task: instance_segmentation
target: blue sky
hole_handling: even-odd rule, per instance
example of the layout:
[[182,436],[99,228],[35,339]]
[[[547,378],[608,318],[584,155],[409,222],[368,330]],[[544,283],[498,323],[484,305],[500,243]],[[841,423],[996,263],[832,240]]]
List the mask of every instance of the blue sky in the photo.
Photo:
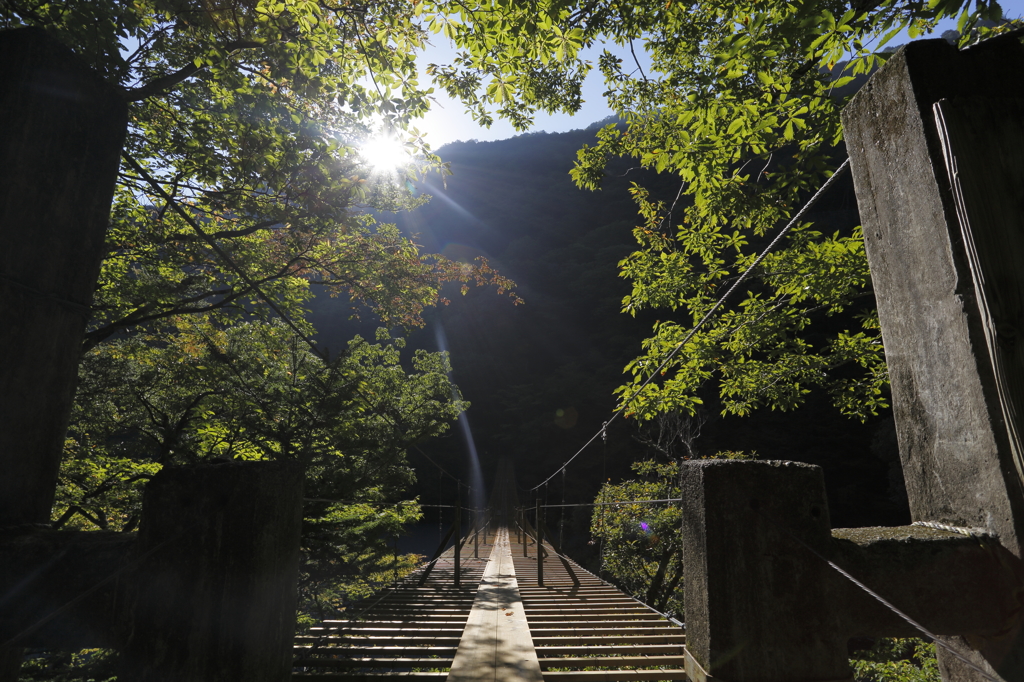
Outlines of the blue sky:
[[[416,124],[420,130],[426,132],[426,139],[434,149],[453,141],[475,139],[483,141],[505,139],[518,134],[507,122],[496,120],[490,129],[479,127],[465,111],[461,104],[447,98],[441,93],[435,93],[436,102],[427,116]],[[592,123],[612,115],[602,96],[605,89],[602,78],[596,67],[597,60],[603,48],[597,47],[584,52],[584,57],[591,60],[595,65],[584,85],[583,96],[585,102],[582,110],[574,116],[538,114],[535,119],[534,131],[560,132],[586,127]],[[424,64],[431,62],[442,63],[450,62],[453,51],[435,40],[437,44],[428,50],[423,59]],[[1005,0],[1000,3],[1007,18],[1024,17],[1024,0]],[[944,31],[955,27],[955,21],[950,20],[941,25],[935,35],[929,37],[937,37]],[[614,53],[626,60],[633,60],[626,50],[612,46]],[[908,41],[909,37],[903,36],[890,41],[890,45],[898,45]],[[420,82],[429,80],[423,75]],[[638,49],[638,55],[643,60],[642,54]]]

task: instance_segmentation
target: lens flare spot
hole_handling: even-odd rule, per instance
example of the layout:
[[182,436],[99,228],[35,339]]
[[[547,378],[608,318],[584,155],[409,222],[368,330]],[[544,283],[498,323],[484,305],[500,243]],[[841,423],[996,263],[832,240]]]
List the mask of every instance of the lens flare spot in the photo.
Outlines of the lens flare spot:
[[573,407],[566,408],[560,408],[555,411],[555,416],[554,423],[561,428],[566,429],[573,428],[576,424],[579,416],[577,410]]

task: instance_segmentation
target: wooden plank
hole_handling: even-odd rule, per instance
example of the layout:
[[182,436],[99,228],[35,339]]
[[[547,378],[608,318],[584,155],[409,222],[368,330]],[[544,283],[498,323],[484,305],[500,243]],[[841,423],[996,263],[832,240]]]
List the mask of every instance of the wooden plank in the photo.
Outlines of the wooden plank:
[[651,666],[661,666],[680,667],[685,665],[685,655],[627,656],[604,656],[539,658],[542,669],[553,667],[595,667],[606,666],[623,667],[634,666],[638,667]]
[[[602,622],[606,623],[619,622],[642,622],[663,621],[667,623],[662,616],[649,610],[632,613],[607,613],[595,612],[589,609],[577,611],[586,614],[591,622]],[[530,618],[531,622],[540,622],[546,625],[566,619],[568,615],[562,612],[540,614],[531,611]]]
[[[387,614],[382,618],[375,618],[373,622],[386,623],[402,623],[415,622],[432,623],[463,622],[467,619],[468,610],[463,613],[449,614],[415,613],[404,617],[396,614]],[[354,622],[368,622],[371,620],[353,619],[351,620],[328,620],[320,621],[323,627],[329,628],[343,625]]]
[[613,682],[625,682],[645,680],[655,681],[666,680],[688,680],[685,669],[666,669],[664,670],[608,670],[586,671],[544,671],[544,680],[558,680],[562,682],[596,682],[600,681]]
[[533,627],[531,631],[534,637],[569,636],[584,635],[588,636],[601,635],[629,636],[644,635],[661,635],[671,630],[673,635],[678,632],[678,628],[673,626],[663,628],[659,627],[629,627],[625,625],[617,625],[613,627],[597,627],[585,622],[579,622],[556,628],[545,627],[541,628]]
[[547,645],[553,645],[564,644],[570,641],[581,644],[590,643],[600,644],[605,643],[633,644],[656,643],[662,644],[677,643],[685,643],[685,634],[666,634],[661,635],[614,636],[608,635],[603,636],[585,637],[574,636],[570,637],[534,637],[534,644],[537,648]]
[[414,647],[396,646],[306,646],[296,646],[295,651],[298,657],[307,656],[314,653],[330,656],[339,655],[346,655],[365,656],[372,653],[385,657],[390,656],[397,657],[414,654],[418,656],[435,655],[441,658],[452,658],[457,650],[456,646],[437,647],[433,646]]
[[[456,619],[423,620],[419,619],[406,621],[390,620],[366,621],[366,625],[376,627],[384,627],[404,629],[417,628],[429,630],[448,628],[457,628],[461,632],[466,620],[466,616]],[[363,626],[364,621],[357,621],[309,628],[313,632],[334,632],[352,629],[358,629]]]
[[478,590],[477,600],[471,613],[448,677],[452,682],[519,682],[542,682],[543,678],[520,598],[506,528],[498,531],[497,540]]
[[635,604],[636,601],[620,592],[616,594],[597,594],[584,592],[575,596],[554,594],[541,591],[522,590],[522,595],[525,601],[530,601],[558,603],[616,604]]
[[603,609],[582,607],[583,606],[568,606],[564,608],[542,607],[540,608],[534,607],[530,609],[531,615],[542,616],[561,616],[564,614],[585,613],[597,617],[603,617],[621,615],[624,617],[632,617],[640,615],[652,614],[655,618],[663,618],[663,616],[643,606],[638,606],[635,608],[620,608],[613,611],[608,611]]
[[385,636],[415,636],[418,629],[423,631],[423,636],[461,636],[463,628],[440,627],[427,629],[414,627],[404,628],[393,628],[377,627],[376,622],[362,626],[353,624],[343,628],[334,628],[327,630],[315,628],[311,628],[311,633],[322,632],[340,636],[374,636],[378,637]]
[[692,655],[689,650],[684,650],[685,661],[684,668],[686,670],[688,678],[692,682],[716,682],[716,678],[712,677],[696,660]]
[[412,667],[449,668],[453,658],[396,658],[361,657],[359,658],[299,658],[294,661],[294,667],[332,668],[337,667],[346,667],[355,668],[368,667],[407,668]]
[[562,655],[571,657],[577,655],[612,655],[619,654],[623,656],[631,654],[659,654],[684,655],[684,646],[680,644],[648,644],[635,646],[609,645],[597,646],[593,645],[581,646],[535,646],[538,654],[542,659]]
[[322,637],[304,636],[295,637],[295,642],[310,643],[318,642],[328,644],[334,643],[371,644],[377,646],[388,646],[403,645],[407,646],[441,644],[448,644],[457,645],[460,639],[459,637],[338,637],[326,636]]
[[341,680],[345,680],[349,682],[377,682],[383,678],[400,677],[410,681],[420,680],[434,682],[445,679],[448,675],[448,671],[434,672],[394,672],[366,673],[314,673],[292,672],[292,680],[305,680],[309,682],[331,682]]

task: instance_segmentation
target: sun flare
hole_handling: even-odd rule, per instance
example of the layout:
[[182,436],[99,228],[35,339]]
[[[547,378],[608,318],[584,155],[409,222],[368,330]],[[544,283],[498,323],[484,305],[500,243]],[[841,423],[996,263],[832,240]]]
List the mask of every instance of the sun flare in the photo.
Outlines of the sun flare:
[[409,164],[411,160],[407,147],[400,141],[388,136],[379,136],[368,140],[360,147],[360,155],[375,172],[383,172],[394,171]]

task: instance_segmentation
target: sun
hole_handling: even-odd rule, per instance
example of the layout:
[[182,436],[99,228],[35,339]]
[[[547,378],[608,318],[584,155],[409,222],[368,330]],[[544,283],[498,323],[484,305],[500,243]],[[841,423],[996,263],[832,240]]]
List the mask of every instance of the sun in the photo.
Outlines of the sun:
[[412,161],[408,148],[400,141],[392,137],[382,135],[371,138],[362,144],[360,148],[360,154],[374,172],[391,172],[408,165]]

